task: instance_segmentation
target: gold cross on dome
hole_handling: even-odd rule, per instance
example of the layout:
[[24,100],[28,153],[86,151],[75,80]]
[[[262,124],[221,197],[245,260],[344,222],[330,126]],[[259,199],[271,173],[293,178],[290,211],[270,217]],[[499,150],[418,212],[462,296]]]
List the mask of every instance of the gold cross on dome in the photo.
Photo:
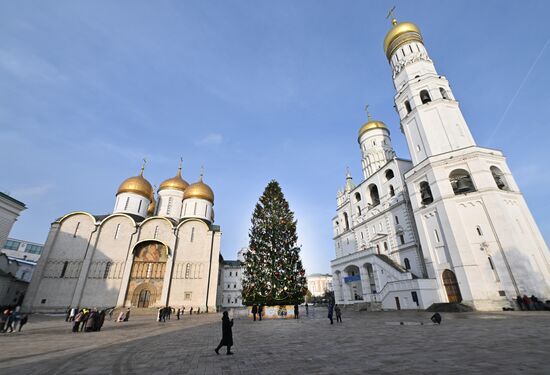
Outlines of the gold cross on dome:
[[386,17],[386,19],[389,19],[391,16],[391,21],[393,25],[396,25],[397,23],[397,21],[395,17],[394,12],[396,7],[394,5],[389,11]]
[[145,158],[143,159],[143,163],[142,165],[140,174],[143,175],[143,173],[145,168],[146,162],[147,164],[147,159]]
[[367,115],[369,122],[372,118],[369,110],[369,106],[368,103],[365,107],[365,111],[367,114]]

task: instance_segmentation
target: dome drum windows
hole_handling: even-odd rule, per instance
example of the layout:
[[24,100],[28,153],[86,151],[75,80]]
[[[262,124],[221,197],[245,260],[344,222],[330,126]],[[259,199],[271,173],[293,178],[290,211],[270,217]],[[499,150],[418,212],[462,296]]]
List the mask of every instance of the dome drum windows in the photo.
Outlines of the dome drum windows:
[[462,169],[458,169],[451,172],[449,176],[450,181],[455,195],[465,194],[469,192],[473,192],[477,190],[474,185],[470,175],[466,170]]

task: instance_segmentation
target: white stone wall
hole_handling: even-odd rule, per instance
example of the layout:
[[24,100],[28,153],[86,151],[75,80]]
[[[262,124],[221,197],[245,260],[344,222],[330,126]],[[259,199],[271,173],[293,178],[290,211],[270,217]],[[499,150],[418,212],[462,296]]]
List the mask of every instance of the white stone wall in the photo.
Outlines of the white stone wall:
[[117,195],[114,208],[112,213],[125,213],[134,214],[143,217],[147,217],[147,211],[148,207],[151,202],[150,199],[144,197],[138,194],[126,192],[124,192]]
[[242,307],[242,279],[244,271],[244,267],[227,264],[222,264],[220,271],[220,273],[218,306],[222,308]]
[[158,197],[159,195],[158,201],[157,216],[163,216],[170,217],[176,219],[180,219],[183,215],[183,192],[178,190],[170,189],[164,189],[158,192]]
[[215,311],[216,307],[217,281],[221,232],[217,229],[211,230],[205,222],[197,219],[189,219],[178,225],[176,221],[161,217],[153,217],[136,224],[130,216],[123,214],[114,214],[97,223],[91,215],[84,213],[77,213],[66,216],[52,225],[45,247],[44,253],[40,260],[25,302],[25,309],[36,311],[61,311],[70,306],[107,307],[126,305],[132,296],[127,296],[135,246],[144,241],[155,240],[166,245],[168,249],[168,257],[160,299],[150,307],[169,305],[174,306],[199,307],[203,310]]
[[214,222],[214,216],[213,207],[212,203],[204,199],[193,198],[189,198],[184,200],[183,205],[183,218],[197,218],[205,220],[209,222]]

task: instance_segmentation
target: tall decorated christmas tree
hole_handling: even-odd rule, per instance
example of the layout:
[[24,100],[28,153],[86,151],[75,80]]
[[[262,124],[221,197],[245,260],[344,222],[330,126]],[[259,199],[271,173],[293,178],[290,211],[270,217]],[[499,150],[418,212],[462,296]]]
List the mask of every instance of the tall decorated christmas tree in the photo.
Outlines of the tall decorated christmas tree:
[[255,207],[252,218],[252,226],[249,233],[249,250],[245,255],[245,268],[243,282],[243,302],[248,305],[261,304],[269,306],[302,303],[307,292],[307,285],[304,268],[300,259],[296,228],[297,223],[277,181],[272,180],[267,186]]

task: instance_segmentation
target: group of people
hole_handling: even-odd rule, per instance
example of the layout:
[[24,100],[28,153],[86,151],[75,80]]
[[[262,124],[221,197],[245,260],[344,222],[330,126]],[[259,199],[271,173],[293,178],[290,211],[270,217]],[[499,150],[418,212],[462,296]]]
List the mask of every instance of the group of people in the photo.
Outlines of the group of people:
[[550,305],[547,303],[545,303],[532,294],[531,298],[526,295],[521,296],[517,295],[516,302],[521,311],[541,310],[550,310]]
[[253,304],[251,310],[251,312],[253,316],[253,321],[256,321],[257,314],[258,316],[260,321],[262,320],[263,310],[263,305],[261,304]]
[[[166,322],[166,319],[170,320],[172,314],[176,314],[175,315],[178,321],[179,320],[181,319],[179,318],[185,314],[186,307],[184,306],[181,307],[176,309],[169,306],[166,307],[160,308],[158,310],[157,317],[157,321],[160,322]],[[192,315],[194,310],[191,306],[189,310],[189,315]],[[200,308],[199,306],[195,312],[195,314],[200,314],[201,312]]]
[[100,331],[104,323],[106,314],[106,310],[89,309],[85,308],[79,310],[75,308],[69,310],[71,310],[66,318],[66,321],[73,322],[72,333],[81,332],[93,332]]
[[334,324],[333,323],[334,312],[336,314],[337,324],[338,322],[342,323],[342,316],[341,307],[338,305],[333,304],[335,303],[330,302],[328,305],[328,319],[330,320],[330,324]]
[[20,306],[16,306],[15,308],[8,308],[1,310],[0,319],[0,332],[5,333],[9,331],[10,333],[16,330],[19,332],[21,332],[23,326],[27,323],[28,319],[28,314],[20,314]]

